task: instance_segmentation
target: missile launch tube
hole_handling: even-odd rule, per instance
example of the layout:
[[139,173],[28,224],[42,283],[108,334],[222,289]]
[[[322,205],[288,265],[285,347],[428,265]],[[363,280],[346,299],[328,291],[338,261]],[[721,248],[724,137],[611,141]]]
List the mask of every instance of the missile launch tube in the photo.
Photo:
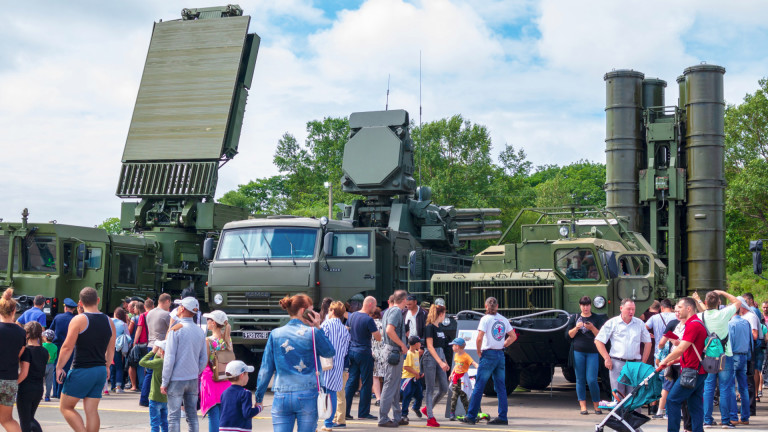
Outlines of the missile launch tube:
[[503,223],[499,220],[492,220],[488,221],[460,221],[455,223],[456,228],[460,230],[466,230],[487,227],[500,227]]
[[641,213],[639,203],[638,172],[643,161],[644,137],[642,131],[642,85],[644,73],[630,70],[616,70],[605,74],[606,92],[606,208],[617,215],[627,217],[629,231],[639,231],[642,227]]
[[455,217],[458,219],[464,219],[480,217],[492,216],[496,216],[500,215],[501,211],[499,208],[455,208]]
[[457,235],[459,240],[461,241],[476,240],[497,239],[501,236],[502,232],[497,230],[495,231],[486,231],[478,233],[467,233],[459,232]]
[[644,110],[650,107],[657,107],[665,105],[665,89],[667,85],[666,81],[656,78],[645,78],[642,83],[642,106]]
[[725,108],[723,82],[724,68],[720,66],[703,64],[687,68],[684,72],[686,87],[686,116],[687,120],[686,143],[686,155],[688,170],[688,180],[687,184],[688,200],[686,220],[687,244],[687,256],[688,291],[722,289],[725,285],[725,242],[724,199],[725,186],[724,165],[724,112]]

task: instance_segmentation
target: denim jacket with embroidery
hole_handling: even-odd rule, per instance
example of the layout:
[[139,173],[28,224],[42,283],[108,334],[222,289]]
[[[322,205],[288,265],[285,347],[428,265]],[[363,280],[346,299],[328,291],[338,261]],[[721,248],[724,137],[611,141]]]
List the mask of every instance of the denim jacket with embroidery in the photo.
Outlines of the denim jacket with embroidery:
[[[262,402],[264,396],[271,378],[276,375],[272,389],[274,393],[302,391],[317,389],[314,354],[312,338],[313,328],[306,325],[297,319],[291,319],[287,324],[272,331],[267,342],[258,376],[256,395],[256,402]],[[315,342],[318,355],[324,357],[331,357],[335,356],[335,350],[323,330],[314,328]]]

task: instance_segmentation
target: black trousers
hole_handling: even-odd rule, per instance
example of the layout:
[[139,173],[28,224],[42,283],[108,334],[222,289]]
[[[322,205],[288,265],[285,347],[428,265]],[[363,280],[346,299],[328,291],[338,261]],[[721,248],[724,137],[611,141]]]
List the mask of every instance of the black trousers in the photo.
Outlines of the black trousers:
[[17,399],[16,403],[19,420],[22,432],[43,432],[40,424],[36,421],[34,417],[39,404],[42,398],[44,388],[41,384],[40,388],[28,389],[20,388],[17,394]]
[[754,360],[749,360],[747,368],[747,377],[748,391],[750,399],[749,403],[750,411],[750,416],[756,416],[756,392],[754,376],[754,367],[755,363]]

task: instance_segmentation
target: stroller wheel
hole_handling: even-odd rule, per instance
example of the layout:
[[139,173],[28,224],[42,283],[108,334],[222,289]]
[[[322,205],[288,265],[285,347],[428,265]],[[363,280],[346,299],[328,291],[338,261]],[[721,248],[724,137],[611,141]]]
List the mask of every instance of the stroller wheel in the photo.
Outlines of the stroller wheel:
[[596,426],[596,432],[602,432],[604,431],[604,427]]

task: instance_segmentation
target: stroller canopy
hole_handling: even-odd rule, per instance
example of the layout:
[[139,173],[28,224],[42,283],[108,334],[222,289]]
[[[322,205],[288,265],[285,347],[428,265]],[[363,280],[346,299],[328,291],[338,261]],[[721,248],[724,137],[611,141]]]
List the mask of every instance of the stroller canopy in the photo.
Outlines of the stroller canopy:
[[[655,376],[655,367],[641,362],[628,362],[623,367],[618,381],[625,385],[635,387],[628,399],[621,407],[630,410],[634,410],[659,399],[661,395],[662,383],[660,379]],[[651,378],[642,386],[643,381],[650,377]]]

